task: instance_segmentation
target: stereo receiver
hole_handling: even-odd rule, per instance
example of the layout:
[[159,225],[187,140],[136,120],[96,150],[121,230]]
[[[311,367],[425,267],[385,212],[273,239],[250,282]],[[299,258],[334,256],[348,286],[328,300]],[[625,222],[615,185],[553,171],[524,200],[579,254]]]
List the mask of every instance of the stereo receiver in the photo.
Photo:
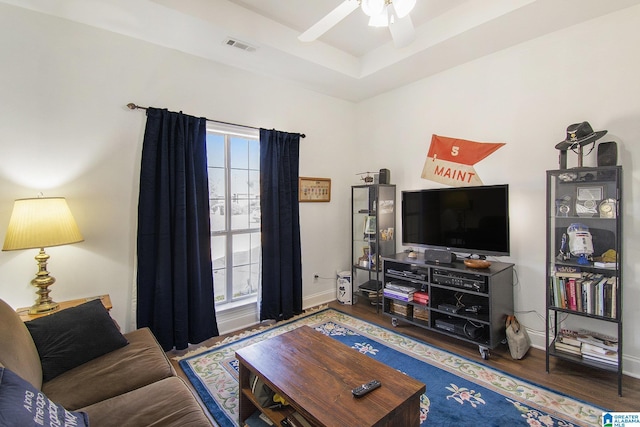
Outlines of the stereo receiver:
[[439,269],[434,269],[432,275],[432,283],[437,284],[461,288],[483,293],[487,292],[487,277],[482,275]]

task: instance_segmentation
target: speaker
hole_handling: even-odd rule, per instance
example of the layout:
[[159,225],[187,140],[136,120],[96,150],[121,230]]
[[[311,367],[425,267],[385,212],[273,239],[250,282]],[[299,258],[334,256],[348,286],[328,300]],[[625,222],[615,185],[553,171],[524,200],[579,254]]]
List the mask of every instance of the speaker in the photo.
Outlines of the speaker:
[[439,264],[443,263],[445,264],[449,264],[453,263],[456,259],[455,253],[449,251],[441,250],[435,250],[427,249],[424,253],[425,262],[429,262]]
[[380,169],[379,172],[379,184],[390,184],[390,171],[387,169]]
[[598,144],[597,157],[597,166],[615,166],[617,163],[617,146],[616,142],[610,141],[612,142],[602,142]]

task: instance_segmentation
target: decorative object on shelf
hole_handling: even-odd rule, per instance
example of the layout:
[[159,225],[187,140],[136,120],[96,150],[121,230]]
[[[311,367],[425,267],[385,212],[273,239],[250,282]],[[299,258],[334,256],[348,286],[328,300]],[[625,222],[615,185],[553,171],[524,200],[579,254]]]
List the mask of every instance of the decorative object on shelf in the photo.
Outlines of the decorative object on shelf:
[[367,172],[358,173],[355,175],[360,175],[361,177],[360,179],[366,184],[373,184],[374,182],[374,176],[370,175],[374,173],[375,172],[371,172],[367,171]]
[[363,256],[361,256],[358,260],[358,265],[361,267],[365,268],[369,268],[371,264],[369,263],[371,262],[370,249],[367,245],[366,247],[363,247]]
[[568,195],[566,195],[561,198],[556,200],[556,216],[561,217],[568,217],[571,210],[570,206],[571,204],[571,197]]
[[566,136],[565,140],[558,143],[555,147],[556,149],[560,150],[560,162],[559,169],[567,169],[566,156],[568,150],[572,150],[578,154],[578,167],[583,167],[583,147],[590,143],[594,144],[591,148],[588,154],[592,151],[595,145],[595,141],[603,136],[607,133],[607,130],[599,131],[595,132],[587,121],[580,123],[576,123],[568,126],[566,130]]
[[569,250],[571,255],[578,257],[577,263],[579,264],[586,265],[590,263],[590,258],[594,252],[593,245],[592,236],[589,231],[589,227],[584,224],[578,223],[573,223],[567,228],[567,232],[569,239]]
[[393,227],[389,227],[380,231],[380,239],[383,241],[392,240],[394,237],[394,229]]
[[364,227],[364,234],[367,235],[375,235],[376,233],[376,217],[374,216],[368,216],[365,218]]
[[45,247],[66,245],[83,241],[83,237],[64,198],[42,198],[19,199],[15,201],[13,210],[3,245],[3,251],[30,249],[40,249],[35,258],[38,264],[38,271],[31,283],[38,288],[37,292],[38,298],[29,311],[30,314],[36,314],[50,312],[58,309],[59,305],[49,296],[50,291],[48,288],[55,283],[55,278],[49,275],[47,268],[47,263],[50,257],[45,251]]
[[330,202],[331,196],[331,178],[326,178],[299,177],[299,202]]
[[577,187],[576,204],[576,212],[579,217],[595,217],[598,213],[598,206],[603,197],[603,186],[595,186],[593,187]]
[[616,210],[616,200],[610,198],[603,200],[600,204],[598,208],[601,218],[616,218],[617,215]]
[[476,259],[465,259],[464,262],[465,266],[469,267],[470,268],[481,269],[485,269],[490,267],[491,266],[491,262],[486,260]]
[[379,170],[379,174],[378,183],[381,184],[390,184],[390,173],[389,169],[384,168]]

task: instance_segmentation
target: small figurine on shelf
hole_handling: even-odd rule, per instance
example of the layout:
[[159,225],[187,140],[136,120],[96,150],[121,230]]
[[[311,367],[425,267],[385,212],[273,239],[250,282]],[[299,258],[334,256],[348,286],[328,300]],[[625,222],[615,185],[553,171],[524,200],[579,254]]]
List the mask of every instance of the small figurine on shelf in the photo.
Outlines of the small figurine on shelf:
[[567,234],[563,233],[560,246],[559,252],[556,258],[560,261],[565,261],[570,258],[570,254],[567,250]]
[[572,223],[567,229],[567,233],[569,237],[569,247],[571,255],[578,257],[577,263],[583,265],[589,264],[594,251],[592,237],[588,227],[584,224],[578,223]]

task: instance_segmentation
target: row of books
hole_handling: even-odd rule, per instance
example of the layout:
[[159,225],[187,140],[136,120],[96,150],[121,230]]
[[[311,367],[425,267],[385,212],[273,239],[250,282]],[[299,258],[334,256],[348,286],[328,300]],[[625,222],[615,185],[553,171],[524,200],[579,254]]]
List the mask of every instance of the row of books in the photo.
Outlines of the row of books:
[[618,366],[618,340],[612,337],[585,330],[573,331],[574,330],[563,329],[557,335],[555,342],[555,347],[557,351],[574,355],[584,359],[614,366]]
[[419,291],[414,287],[405,285],[403,282],[391,281],[386,283],[383,292],[384,296],[402,301],[411,302],[416,302],[422,304],[428,304],[429,297],[428,293]]
[[617,318],[618,281],[616,276],[607,276],[597,273],[575,271],[577,272],[556,271],[550,279],[551,299],[551,304],[558,307],[600,316],[612,318]]

